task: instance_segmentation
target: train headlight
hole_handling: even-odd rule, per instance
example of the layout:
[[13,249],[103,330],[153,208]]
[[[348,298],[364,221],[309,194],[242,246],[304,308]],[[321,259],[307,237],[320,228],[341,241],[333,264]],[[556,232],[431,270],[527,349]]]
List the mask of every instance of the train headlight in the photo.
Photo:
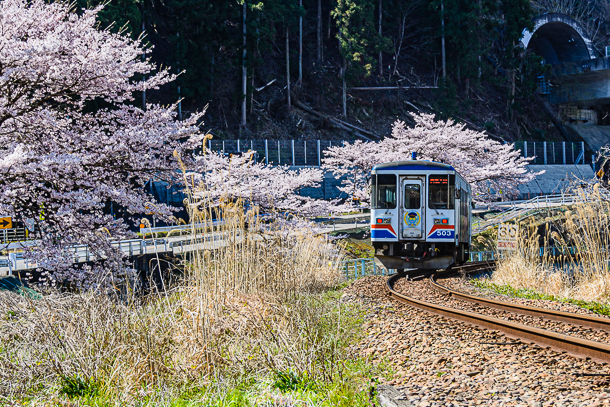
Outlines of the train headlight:
[[391,219],[387,218],[377,218],[376,221],[377,224],[391,224]]
[[449,224],[448,219],[449,218],[435,218],[434,220],[434,224],[436,225],[441,224]]

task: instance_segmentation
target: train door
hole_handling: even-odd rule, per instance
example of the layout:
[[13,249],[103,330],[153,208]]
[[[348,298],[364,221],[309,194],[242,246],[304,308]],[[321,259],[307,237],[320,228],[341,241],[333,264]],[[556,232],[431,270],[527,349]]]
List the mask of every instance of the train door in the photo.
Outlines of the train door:
[[401,207],[401,233],[403,238],[421,238],[425,230],[425,215],[424,211],[425,207],[424,200],[423,182],[418,179],[403,179],[401,189],[403,196]]

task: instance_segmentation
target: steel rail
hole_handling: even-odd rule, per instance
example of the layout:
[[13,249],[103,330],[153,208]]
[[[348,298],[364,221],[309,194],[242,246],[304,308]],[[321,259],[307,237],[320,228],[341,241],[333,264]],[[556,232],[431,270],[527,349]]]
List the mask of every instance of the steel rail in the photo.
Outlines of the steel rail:
[[501,310],[538,317],[581,326],[588,327],[610,331],[610,318],[605,318],[596,316],[576,314],[571,312],[559,311],[536,307],[494,300],[482,297],[467,294],[456,291],[442,285],[435,281],[434,276],[430,276],[430,283],[435,290],[461,300]]
[[509,335],[534,342],[542,345],[554,347],[577,355],[589,357],[610,363],[610,345],[585,339],[574,337],[521,324],[463,310],[456,309],[411,298],[394,290],[394,283],[403,276],[396,274],[387,279],[387,286],[390,296],[401,302],[428,312],[480,326],[488,329],[501,331]]

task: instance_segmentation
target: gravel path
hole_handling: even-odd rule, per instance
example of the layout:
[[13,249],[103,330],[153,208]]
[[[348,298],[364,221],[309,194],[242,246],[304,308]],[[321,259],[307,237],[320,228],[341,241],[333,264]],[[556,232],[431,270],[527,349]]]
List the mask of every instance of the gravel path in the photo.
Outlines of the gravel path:
[[[401,279],[396,283],[395,290],[408,296],[417,299],[458,309],[477,313],[497,318],[572,336],[591,340],[599,342],[610,343],[610,332],[598,329],[573,325],[562,322],[544,319],[537,317],[510,312],[472,303],[454,298],[441,293],[433,289],[429,283],[429,279],[423,279],[415,281],[409,281],[405,279]],[[456,285],[450,282],[459,280],[459,278],[448,278],[437,281],[442,285],[452,288]]]
[[[345,289],[343,300],[361,303],[366,310],[365,326],[366,336],[354,350],[365,356],[370,356],[372,363],[387,363],[394,373],[388,384],[396,386],[414,406],[433,406],[589,406],[610,405],[610,367],[605,364],[599,364],[513,340],[496,331],[491,331],[430,314],[390,300],[385,291],[385,277],[366,277],[358,280]],[[608,374],[608,376],[577,376],[576,373]]]

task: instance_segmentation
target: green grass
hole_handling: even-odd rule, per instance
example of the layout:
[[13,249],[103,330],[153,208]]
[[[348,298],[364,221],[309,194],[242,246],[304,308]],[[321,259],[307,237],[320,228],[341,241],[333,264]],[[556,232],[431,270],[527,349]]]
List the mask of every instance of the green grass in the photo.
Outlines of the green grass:
[[597,302],[580,300],[568,298],[561,298],[551,295],[541,293],[531,289],[517,289],[508,285],[498,285],[482,279],[470,280],[473,285],[481,289],[487,289],[499,294],[506,295],[510,297],[539,300],[550,300],[575,305],[601,315],[610,316],[610,305]]
[[339,244],[344,250],[352,256],[358,258],[370,258],[374,256],[374,249],[370,243],[370,239],[364,239],[362,240],[350,238],[346,238],[341,240]]

